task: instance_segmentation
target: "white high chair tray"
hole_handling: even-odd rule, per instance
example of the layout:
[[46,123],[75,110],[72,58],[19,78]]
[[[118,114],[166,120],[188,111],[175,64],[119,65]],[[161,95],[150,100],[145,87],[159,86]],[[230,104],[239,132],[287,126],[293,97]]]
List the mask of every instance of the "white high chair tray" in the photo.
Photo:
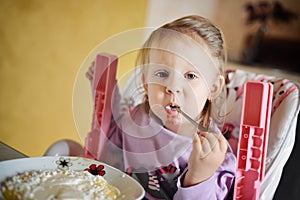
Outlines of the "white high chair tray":
[[[116,187],[120,190],[121,195],[121,199],[125,200],[130,199],[130,200],[134,199],[138,200],[143,198],[145,194],[143,187],[136,181],[131,177],[117,169],[104,163],[89,159],[85,158],[77,157],[62,156],[64,157],[42,157],[24,158],[4,161],[0,162],[0,167],[1,171],[0,176],[0,182],[2,182],[7,178],[26,171],[37,170],[51,170],[60,169],[65,170],[69,169],[76,170],[81,170],[90,169],[91,164],[95,164],[97,166],[102,165],[104,168],[100,171],[105,171],[105,174],[103,176],[108,183]],[[0,199],[3,198],[0,192]]]

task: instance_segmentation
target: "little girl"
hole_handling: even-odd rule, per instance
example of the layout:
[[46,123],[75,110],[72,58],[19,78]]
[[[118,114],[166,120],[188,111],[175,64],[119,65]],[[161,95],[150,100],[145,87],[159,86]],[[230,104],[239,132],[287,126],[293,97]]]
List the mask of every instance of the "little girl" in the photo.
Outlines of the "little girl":
[[[223,104],[225,96],[223,70],[226,58],[221,31],[206,19],[199,16],[187,16],[167,24],[159,28],[152,33],[141,49],[139,57],[142,81],[145,93],[144,102],[137,106],[130,112],[120,114],[117,112],[113,113],[112,121],[101,160],[115,166],[131,175],[142,184],[146,192],[146,199],[226,199],[235,176],[235,157],[220,131],[225,113]],[[208,131],[200,131],[180,113],[178,107]],[[119,154],[117,162],[111,160],[113,154]]]

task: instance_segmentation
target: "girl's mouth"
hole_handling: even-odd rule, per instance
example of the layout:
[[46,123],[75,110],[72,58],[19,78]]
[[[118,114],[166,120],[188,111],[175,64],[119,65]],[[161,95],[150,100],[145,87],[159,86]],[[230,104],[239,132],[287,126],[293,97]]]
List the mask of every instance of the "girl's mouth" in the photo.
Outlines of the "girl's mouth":
[[178,113],[177,108],[179,108],[179,106],[174,104],[170,104],[165,107],[166,112],[170,115],[177,115]]

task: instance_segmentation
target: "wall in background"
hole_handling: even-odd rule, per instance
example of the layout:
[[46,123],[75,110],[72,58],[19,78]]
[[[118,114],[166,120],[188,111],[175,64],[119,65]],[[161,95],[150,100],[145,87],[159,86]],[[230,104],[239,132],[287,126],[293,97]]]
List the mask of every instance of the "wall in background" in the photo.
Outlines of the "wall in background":
[[185,1],[177,0],[166,0],[162,1],[158,0],[148,0],[147,12],[146,25],[152,27],[157,27],[162,25],[175,19],[186,15],[193,14],[198,14],[207,18],[211,19],[215,16],[216,8],[218,5],[218,0],[201,0],[203,1],[195,0],[189,0]]
[[0,5],[0,99],[0,140],[12,146],[30,156],[40,156],[55,141],[65,138],[73,139],[80,142],[74,123],[72,113],[72,90],[77,71],[85,58],[94,47],[114,34],[130,29],[144,26],[146,5],[146,0],[113,0],[109,1],[101,0],[53,0],[49,1],[31,0],[1,0]]
[[[250,2],[255,3],[261,0],[238,1],[232,0],[218,0],[216,7],[215,17],[213,19],[216,24],[221,28],[225,36],[227,44],[229,58],[233,60],[240,61],[243,49],[245,46],[245,40],[249,34],[253,34],[257,31],[258,25],[257,23],[249,26],[245,24],[246,18],[246,13],[244,7],[246,3]],[[289,24],[280,24],[270,23],[269,30],[265,37],[271,37],[296,40],[300,41],[300,5],[298,0],[278,0],[282,3],[283,7],[297,13],[298,19],[293,21]],[[275,2],[270,0],[267,2]]]
[[[248,34],[254,33],[257,29],[257,24],[250,26],[245,25],[246,16],[245,14],[244,5],[248,2],[258,2],[259,0],[240,1],[232,0],[189,0],[184,1],[176,0],[166,0],[162,1],[156,0],[149,0],[149,4],[147,12],[146,26],[159,26],[182,16],[192,14],[198,14],[210,19],[214,23],[222,30],[225,36],[228,52],[228,56],[231,60],[240,61],[246,38]],[[298,14],[298,19],[292,23],[287,25],[286,24],[280,25],[271,24],[268,35],[275,37],[292,39],[295,40],[300,40],[300,5],[298,0],[280,0],[284,7]]]

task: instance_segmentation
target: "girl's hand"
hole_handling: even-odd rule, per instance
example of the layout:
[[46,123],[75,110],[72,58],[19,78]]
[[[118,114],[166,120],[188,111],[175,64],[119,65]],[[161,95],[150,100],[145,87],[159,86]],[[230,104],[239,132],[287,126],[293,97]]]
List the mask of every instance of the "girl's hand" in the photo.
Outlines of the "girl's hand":
[[186,186],[191,186],[197,184],[210,178],[214,174],[217,169],[222,163],[224,160],[227,149],[227,143],[225,138],[220,134],[210,133],[200,133],[199,135],[195,135],[193,139],[193,149],[190,156],[188,163],[188,171],[187,171],[183,182],[183,186],[188,187]]
[[95,62],[94,60],[91,64],[91,65],[88,70],[85,74],[87,78],[91,81],[93,80],[94,70],[95,66]]

